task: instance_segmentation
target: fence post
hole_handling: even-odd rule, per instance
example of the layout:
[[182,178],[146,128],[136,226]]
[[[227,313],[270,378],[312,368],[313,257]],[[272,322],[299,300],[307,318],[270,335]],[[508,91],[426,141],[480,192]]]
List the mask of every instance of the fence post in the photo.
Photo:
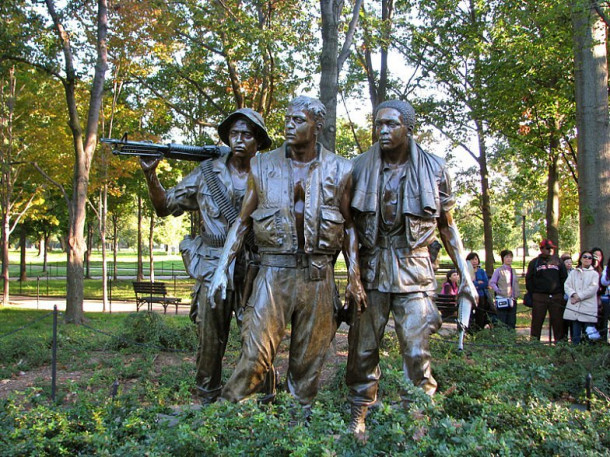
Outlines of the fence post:
[[36,291],[37,305],[37,309],[39,309],[39,295],[40,295],[39,291],[40,287],[39,286],[40,282],[40,278],[41,277],[37,276],[37,287]]
[[53,402],[55,402],[56,396],[56,363],[57,341],[57,315],[58,313],[57,306],[55,303],[53,313],[53,325],[52,348],[52,374],[51,397]]
[[112,312],[112,278],[110,272],[108,272],[108,289],[109,309],[109,314],[113,313]]
[[118,392],[119,382],[116,378],[111,387],[111,397],[114,401]]
[[48,298],[49,294],[49,271],[47,271],[46,274],[46,295]]

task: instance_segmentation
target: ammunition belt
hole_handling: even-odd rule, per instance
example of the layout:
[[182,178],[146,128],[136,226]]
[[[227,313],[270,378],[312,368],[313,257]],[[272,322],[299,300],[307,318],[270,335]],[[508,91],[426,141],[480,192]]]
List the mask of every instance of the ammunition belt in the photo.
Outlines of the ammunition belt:
[[[202,170],[207,184],[213,199],[218,206],[221,213],[226,219],[230,228],[238,217],[238,212],[234,206],[232,205],[226,192],[221,189],[218,177],[213,172],[211,160],[207,160],[202,163]],[[256,246],[252,229],[246,235],[245,243],[253,251]],[[220,247],[224,246],[224,240],[223,243]]]

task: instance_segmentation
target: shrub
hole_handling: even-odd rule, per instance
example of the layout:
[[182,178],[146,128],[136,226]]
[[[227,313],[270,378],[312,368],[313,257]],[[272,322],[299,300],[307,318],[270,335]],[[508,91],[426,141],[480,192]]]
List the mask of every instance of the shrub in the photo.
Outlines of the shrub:
[[50,362],[51,358],[50,342],[49,338],[29,335],[21,335],[17,334],[3,339],[0,345],[0,377],[8,377],[13,373],[22,370],[26,371]]
[[118,349],[131,348],[138,351],[147,350],[156,351],[164,349],[185,350],[195,350],[197,346],[197,340],[195,326],[182,320],[177,320],[152,312],[141,312],[128,315],[124,322],[121,330],[114,340],[109,343],[110,348]]

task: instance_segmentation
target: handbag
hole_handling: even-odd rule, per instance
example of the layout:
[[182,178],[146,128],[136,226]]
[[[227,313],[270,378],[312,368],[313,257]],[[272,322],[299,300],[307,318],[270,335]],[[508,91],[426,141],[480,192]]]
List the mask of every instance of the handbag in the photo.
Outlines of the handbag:
[[533,296],[531,292],[526,292],[526,293],[523,298],[523,302],[524,306],[531,308],[533,307]]
[[494,303],[495,303],[496,310],[497,309],[507,309],[511,307],[512,305],[512,298],[496,298]]

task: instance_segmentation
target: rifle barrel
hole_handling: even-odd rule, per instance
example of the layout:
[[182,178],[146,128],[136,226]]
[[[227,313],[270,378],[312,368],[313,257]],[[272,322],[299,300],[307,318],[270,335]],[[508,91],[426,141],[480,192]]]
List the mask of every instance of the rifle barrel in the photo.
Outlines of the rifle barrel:
[[106,138],[100,138],[101,142],[112,145],[112,153],[117,155],[163,158],[194,161],[201,161],[222,156],[228,154],[230,151],[229,147],[213,145],[197,146],[178,144],[173,143],[169,144],[157,144],[150,142],[139,142]]

